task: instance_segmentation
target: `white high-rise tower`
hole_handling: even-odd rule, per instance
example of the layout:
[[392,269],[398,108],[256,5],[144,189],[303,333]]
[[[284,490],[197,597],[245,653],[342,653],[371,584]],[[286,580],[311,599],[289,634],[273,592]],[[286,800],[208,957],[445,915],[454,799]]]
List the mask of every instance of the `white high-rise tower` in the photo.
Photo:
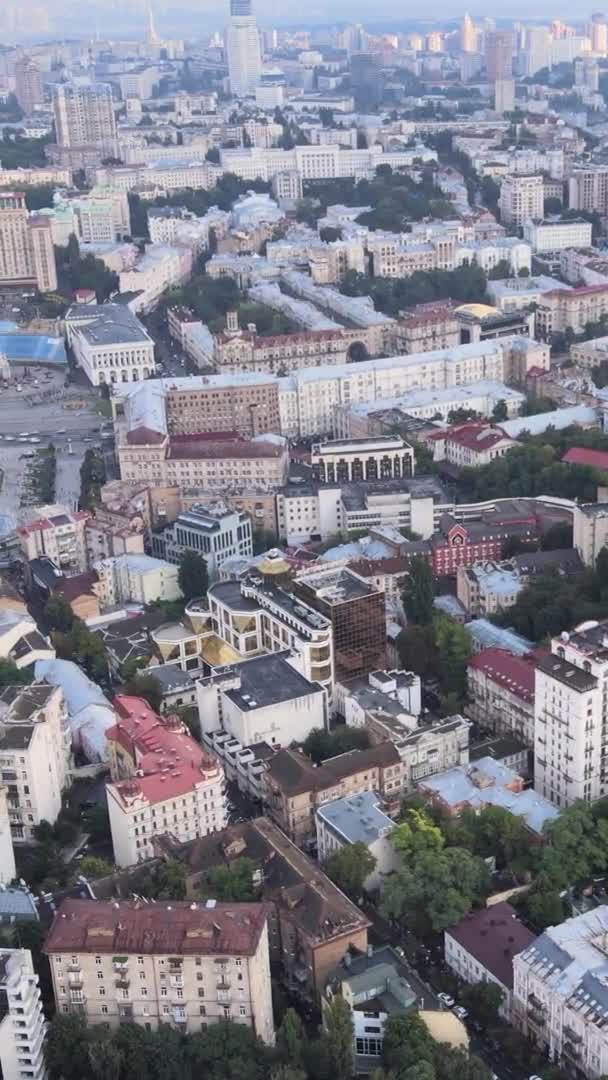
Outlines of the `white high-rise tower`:
[[255,19],[251,10],[251,0],[230,0],[230,17],[226,32],[226,46],[231,93],[235,95],[243,95],[254,92],[256,86],[259,82],[261,71],[261,57],[259,36]]

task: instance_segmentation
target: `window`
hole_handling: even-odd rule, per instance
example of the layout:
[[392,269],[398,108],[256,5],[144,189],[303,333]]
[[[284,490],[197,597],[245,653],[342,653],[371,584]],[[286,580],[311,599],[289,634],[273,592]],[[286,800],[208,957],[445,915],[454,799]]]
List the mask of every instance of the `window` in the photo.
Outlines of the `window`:
[[97,976],[98,980],[103,980],[104,977],[103,972],[97,972]]
[[239,1008],[239,1014],[242,1018],[246,1016],[246,1008],[244,1005],[240,1005]]
[[202,1006],[199,1006],[199,1015],[204,1016],[206,1016],[206,1008],[204,1005],[200,1005]]
[[95,959],[95,964],[97,965],[101,965],[102,961],[102,960],[101,956],[96,956]]
[[108,1014],[108,1006],[106,1005],[102,1005],[101,1008],[101,1013],[105,1015],[106,1014]]

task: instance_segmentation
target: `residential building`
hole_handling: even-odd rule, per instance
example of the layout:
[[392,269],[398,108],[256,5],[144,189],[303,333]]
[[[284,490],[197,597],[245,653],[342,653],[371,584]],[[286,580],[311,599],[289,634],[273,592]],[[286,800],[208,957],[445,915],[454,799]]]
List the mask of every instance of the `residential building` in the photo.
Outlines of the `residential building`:
[[53,102],[56,136],[59,147],[74,149],[90,146],[95,147],[102,156],[118,157],[118,150],[112,88],[109,84],[100,83],[68,82],[55,84]]
[[47,1027],[42,1006],[38,977],[35,973],[31,952],[27,949],[0,949],[0,1066],[4,1080],[19,1080],[25,1076],[34,1080],[45,1080],[48,1075],[44,1055],[44,1045]]
[[120,866],[129,866],[151,857],[153,836],[168,831],[180,841],[224,828],[227,818],[224,789],[224,770],[218,759],[204,752],[201,747],[189,734],[183,722],[175,716],[161,717],[154,713],[143,699],[120,696],[115,699],[117,723],[106,732],[112,779],[106,788],[115,862]]
[[437,301],[419,305],[401,312],[398,321],[393,329],[393,338],[394,348],[399,352],[413,354],[431,351],[441,348],[447,349],[460,344],[460,326],[455,311],[456,304],[446,301]]
[[211,904],[174,901],[144,905],[140,901],[112,902],[67,899],[60,905],[44,946],[50,961],[54,994],[59,1013],[77,1013],[91,1024],[106,1023],[113,1027],[128,1020],[156,1030],[161,1024],[171,1024],[184,1033],[200,1032],[202,1027],[228,1019],[247,1026],[268,1045],[274,1042],[270,973],[267,910],[263,903]]
[[520,921],[514,908],[506,900],[471,913],[444,932],[444,962],[458,978],[470,984],[489,983],[496,985],[501,989],[503,996],[500,1013],[508,1023],[512,1018],[513,976],[514,957],[528,949],[535,941],[534,934]]
[[511,629],[499,627],[488,619],[478,618],[464,624],[471,641],[473,655],[477,655],[487,648],[498,648],[503,649],[515,656],[525,656],[534,650],[534,643]]
[[317,766],[301,752],[290,749],[282,749],[268,759],[262,781],[263,799],[266,811],[271,819],[300,847],[307,848],[315,843],[315,813],[317,807],[339,798],[367,791],[378,793],[392,810],[398,809],[400,802],[402,768],[398,751],[391,743],[387,742],[366,749],[348,752],[327,760]]
[[223,831],[181,845],[165,836],[157,838],[154,845],[156,853],[164,859],[177,859],[185,869],[187,895],[193,899],[199,896],[208,871],[217,866],[228,866],[240,859],[249,859],[253,867],[253,879],[268,910],[271,961],[280,966],[290,992],[305,1002],[318,1002],[330,974],[338,961],[349,952],[367,954],[367,917],[329,879],[317,864],[303,852],[267,817],[259,817],[226,827]]
[[259,34],[255,17],[252,13],[252,0],[230,0],[230,16],[226,31],[226,50],[231,93],[235,96],[243,96],[254,93],[256,86],[260,82],[262,70]]
[[87,511],[71,511],[60,504],[37,508],[40,516],[36,519],[18,528],[17,533],[23,554],[28,561],[46,556],[57,567],[70,573],[80,573],[87,569],[87,553],[85,533],[86,523],[92,515]]
[[324,1012],[338,995],[348,1003],[352,1011],[353,1037],[353,1057],[357,1074],[369,1073],[371,1064],[382,1060],[385,1022],[394,1013],[404,1014],[408,1010],[413,1010],[417,1003],[417,992],[408,980],[409,971],[396,950],[391,945],[383,945],[375,949],[371,948],[362,954],[345,957],[332,972],[326,986],[322,1004]]
[[481,421],[469,421],[460,425],[454,425],[431,434],[425,440],[432,448],[434,461],[446,461],[461,468],[477,468],[487,464],[499,457],[503,456],[511,449],[517,445],[515,441],[505,436],[500,427],[493,427]]
[[71,753],[71,735],[63,693],[60,688],[36,683],[29,687],[9,686],[0,691],[0,775],[5,789],[12,840],[16,843],[34,841],[34,829],[44,820],[54,824],[62,807],[62,794],[69,782],[68,770]]
[[148,244],[132,268],[123,270],[119,275],[119,292],[137,294],[131,305],[131,311],[147,314],[155,307],[165,292],[172,288],[178,288],[184,284],[192,274],[193,262],[193,254],[191,248],[182,246],[171,246],[163,244]]
[[375,866],[363,882],[363,888],[368,892],[381,890],[386,876],[396,870],[400,862],[400,855],[391,845],[390,834],[395,826],[394,822],[381,808],[378,796],[373,792],[366,791],[334,800],[317,807],[315,818],[316,822],[317,855],[321,865],[347,845],[362,844],[375,859]]
[[143,554],[123,554],[118,556],[107,558],[95,564],[98,577],[95,590],[97,596],[103,606],[117,606],[126,601],[134,602],[146,605],[159,601],[177,601],[182,595],[178,579],[178,566]]
[[256,372],[282,376],[299,369],[331,364],[344,365],[347,361],[348,339],[341,330],[312,330],[288,334],[259,336],[255,330],[241,330],[230,321],[232,315],[236,320],[236,313],[229,311],[227,331],[213,336],[213,361],[218,371],[226,373]]
[[209,744],[204,735],[212,736],[217,732],[226,732],[244,749],[264,741],[274,748],[303,742],[313,729],[325,729],[327,725],[327,695],[322,687],[304,676],[299,669],[302,665],[300,658],[286,653],[269,653],[222,669],[221,673],[196,681],[196,694],[202,738]]
[[239,658],[245,659],[260,652],[282,653],[287,649],[293,650],[301,659],[303,675],[312,682],[319,683],[331,694],[334,678],[334,650],[331,618],[320,613],[309,603],[285,589],[282,576],[290,570],[277,553],[275,557],[271,556],[241,581],[221,581],[211,586],[208,592],[209,610],[193,617],[205,621],[210,617],[212,625],[219,639],[231,645],[235,660]]
[[258,436],[252,440],[247,440],[235,432],[201,433],[194,435],[165,435],[142,428],[126,432],[120,427],[118,434],[117,456],[122,481],[148,481],[160,486],[174,486],[185,491],[199,490],[211,494],[230,495],[248,491],[255,493],[273,492],[287,481],[289,458],[287,442],[280,436]]
[[608,503],[604,502],[576,505],[573,510],[573,543],[583,563],[587,566],[594,567],[597,557],[602,549],[608,544]]
[[23,605],[21,608],[17,607],[4,608],[0,610],[0,657],[13,661],[19,669],[27,668],[37,661],[43,659],[49,659],[55,657],[55,651],[49,639],[40,632],[36,622]]
[[562,333],[570,328],[576,334],[582,333],[587,322],[599,322],[608,312],[608,283],[603,284],[571,288],[561,287],[546,291],[539,299],[535,316],[537,333],[546,340],[550,340],[552,334]]
[[15,96],[22,111],[27,117],[34,113],[35,106],[42,105],[44,101],[42,74],[37,64],[29,56],[25,55],[16,62],[14,70],[15,84]]
[[457,596],[470,616],[481,615],[485,616],[498,613],[516,604],[518,596],[524,584],[516,570],[491,562],[467,566],[462,565],[457,568]]
[[155,373],[154,343],[147,331],[127,305],[109,303],[101,305],[93,304],[75,305],[69,308],[65,317],[67,343],[72,347],[78,365],[82,368],[93,386],[143,380]]
[[189,510],[179,514],[173,522],[153,533],[152,548],[154,555],[178,565],[183,551],[193,550],[203,555],[207,564],[209,580],[213,581],[219,576],[219,569],[225,560],[234,556],[247,557],[253,555],[251,520],[247,514],[233,510],[221,499],[204,503],[198,503]]
[[568,204],[571,209],[597,212],[601,215],[605,215],[608,211],[608,165],[589,162],[582,166],[574,167],[568,181]]
[[498,806],[522,820],[536,841],[541,838],[545,824],[556,819],[560,813],[549,800],[535,790],[526,788],[523,778],[506,766],[487,755],[467,766],[459,766],[437,775],[426,778],[418,784],[418,790],[451,815],[458,816],[465,809],[479,810],[488,805]]
[[50,223],[44,216],[28,213],[24,191],[2,191],[0,195],[0,282],[4,285],[22,285],[33,284],[42,292],[53,292],[57,287],[56,267]]
[[0,883],[6,888],[16,877],[16,867],[13,842],[11,830],[11,824],[8,806],[8,787],[0,784]]
[[535,254],[541,254],[559,251],[570,248],[585,247],[590,247],[592,242],[592,224],[584,219],[564,220],[550,218],[537,221],[530,220],[524,223],[523,230],[524,237],[532,248]]
[[363,480],[389,480],[413,476],[415,467],[414,452],[412,446],[399,437],[382,436],[375,439],[365,439],[331,440],[319,443],[313,443],[311,449],[311,464],[313,475],[318,481],[330,483]]
[[591,621],[551,640],[551,654],[539,661],[536,670],[535,693],[535,787],[557,806],[568,806],[579,799],[590,802],[602,797],[607,790],[607,771],[608,743],[604,730],[607,705],[603,703],[602,686],[608,667],[605,648],[608,623]]
[[501,221],[506,225],[511,225],[522,227],[527,221],[542,219],[544,211],[544,203],[543,180],[542,176],[528,176],[506,175],[502,180],[500,196],[500,203]]
[[301,600],[331,624],[332,631],[335,680],[341,683],[347,683],[354,678],[385,667],[386,627],[385,598],[383,593],[373,585],[356,576],[347,568],[330,568],[319,570],[299,576],[293,581],[293,593],[296,601]]
[[513,1016],[520,1030],[544,1050],[565,1070],[577,1071],[581,1076],[600,1077],[608,1062],[608,1040],[604,1025],[606,1005],[605,979],[608,968],[605,944],[608,927],[608,909],[601,905],[589,911],[547,929],[514,958]]
[[532,656],[519,656],[497,647],[488,647],[479,652],[469,660],[467,667],[467,678],[469,713],[475,721],[491,728],[498,734],[513,735],[532,749],[534,745],[534,709],[535,661]]

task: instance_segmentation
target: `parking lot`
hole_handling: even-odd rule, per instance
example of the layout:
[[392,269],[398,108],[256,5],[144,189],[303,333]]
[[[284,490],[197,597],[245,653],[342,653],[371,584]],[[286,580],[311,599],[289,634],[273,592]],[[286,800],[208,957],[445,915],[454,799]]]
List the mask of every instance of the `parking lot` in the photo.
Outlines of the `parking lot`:
[[101,445],[100,430],[104,420],[96,410],[97,399],[92,388],[76,385],[64,386],[65,372],[53,373],[51,378],[46,378],[43,371],[31,367],[29,376],[13,382],[8,389],[0,389],[0,468],[3,472],[0,490],[0,535],[10,532],[27,514],[27,507],[20,504],[29,500],[28,476],[35,451],[52,442],[57,452],[57,471],[55,499],[71,508],[77,508],[80,485],[80,466],[87,447]]

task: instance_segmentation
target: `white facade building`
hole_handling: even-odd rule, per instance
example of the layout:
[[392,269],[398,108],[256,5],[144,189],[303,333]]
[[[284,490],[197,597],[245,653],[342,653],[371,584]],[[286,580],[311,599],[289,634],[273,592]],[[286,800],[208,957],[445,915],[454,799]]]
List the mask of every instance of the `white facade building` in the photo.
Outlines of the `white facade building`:
[[500,196],[500,203],[501,221],[507,225],[523,226],[527,221],[542,219],[544,210],[544,189],[542,176],[521,176],[507,175],[502,180]]
[[584,219],[577,219],[568,221],[550,220],[528,221],[523,224],[523,234],[533,250],[536,254],[559,251],[569,248],[590,247],[592,243],[592,224]]
[[107,558],[95,565],[99,580],[95,587],[95,592],[102,604],[112,606],[128,601],[147,604],[157,601],[174,601],[179,599],[182,594],[178,579],[179,566],[144,554],[127,554],[111,558]]
[[225,32],[225,44],[231,93],[236,96],[241,96],[254,93],[261,76],[261,58],[260,41],[256,21],[251,9],[251,0],[231,0],[230,9],[230,19]]
[[0,1067],[4,1080],[45,1080],[47,1073],[44,1057],[44,1044],[47,1026],[44,1016],[37,976],[34,972],[31,952],[26,949],[1,949],[0,955]]
[[65,321],[67,341],[73,350],[77,361],[93,385],[145,380],[155,372],[154,342],[143,326],[127,306],[109,303],[102,305],[75,305],[67,310]]
[[321,865],[346,846],[361,842],[376,860],[375,869],[368,875],[363,884],[365,891],[375,891],[382,888],[385,877],[396,869],[400,863],[400,856],[391,844],[390,835],[396,824],[380,807],[378,797],[372,790],[324,803],[317,808],[315,815],[318,857]]
[[132,269],[121,272],[119,276],[119,289],[121,293],[128,292],[139,293],[132,306],[133,311],[146,313],[153,309],[167,290],[182,285],[192,274],[193,257],[192,250],[186,247],[173,247],[161,244],[147,244],[144,253]]

